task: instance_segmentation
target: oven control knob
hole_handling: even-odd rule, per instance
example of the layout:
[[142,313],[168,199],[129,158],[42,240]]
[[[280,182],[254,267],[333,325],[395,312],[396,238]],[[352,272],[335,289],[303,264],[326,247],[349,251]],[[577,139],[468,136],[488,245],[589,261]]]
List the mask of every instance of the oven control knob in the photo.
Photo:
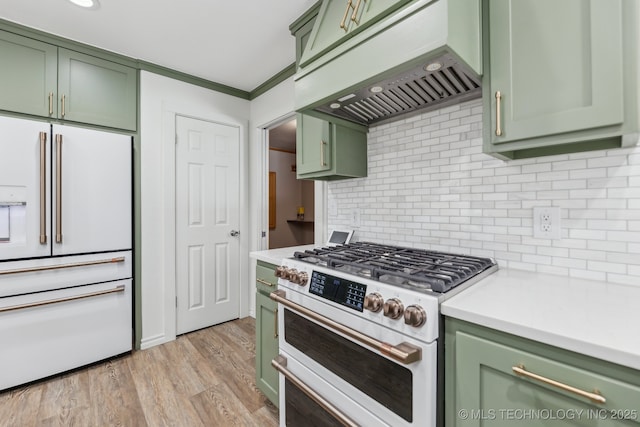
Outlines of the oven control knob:
[[364,301],[364,309],[369,310],[373,312],[379,312],[382,308],[384,301],[382,295],[374,291],[373,293],[366,295]]
[[421,306],[417,305],[410,305],[405,309],[404,314],[404,318],[405,324],[415,327],[419,327],[423,325],[426,321],[426,312]]
[[308,279],[308,275],[306,272],[293,269],[290,274],[289,280],[293,283],[303,286],[305,286]]
[[286,279],[287,274],[288,270],[285,266],[278,266],[275,271],[275,273],[274,273],[276,277]]
[[296,279],[298,272],[295,268],[290,268],[292,269],[287,269],[286,278],[289,281],[293,283],[296,283],[295,279]]
[[404,306],[400,300],[396,298],[391,298],[385,302],[383,308],[384,316],[388,317],[392,319],[397,319],[402,316],[404,310]]

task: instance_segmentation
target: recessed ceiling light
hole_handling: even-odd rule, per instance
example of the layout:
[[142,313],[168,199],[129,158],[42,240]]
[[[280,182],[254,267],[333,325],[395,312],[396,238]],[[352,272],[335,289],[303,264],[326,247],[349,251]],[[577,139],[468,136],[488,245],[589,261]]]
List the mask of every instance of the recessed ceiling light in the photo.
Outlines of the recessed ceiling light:
[[433,62],[428,64],[423,68],[427,71],[435,71],[439,70],[442,66],[442,63],[435,61]]
[[370,88],[370,91],[373,93],[379,93],[383,91],[383,88],[380,86],[374,86]]
[[99,8],[99,4],[98,0],[69,0],[69,1],[78,6],[87,9],[95,9]]

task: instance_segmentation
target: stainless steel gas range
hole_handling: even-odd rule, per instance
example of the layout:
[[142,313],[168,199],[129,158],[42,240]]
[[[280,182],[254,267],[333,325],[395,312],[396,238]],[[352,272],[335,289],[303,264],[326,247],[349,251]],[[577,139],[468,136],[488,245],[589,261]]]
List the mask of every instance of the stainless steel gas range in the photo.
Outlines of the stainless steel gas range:
[[280,373],[280,426],[287,426],[417,426],[432,427],[440,424],[442,383],[442,321],[438,310],[441,302],[497,270],[497,265],[492,259],[364,242],[358,242],[340,246],[319,248],[303,252],[296,252],[292,258],[285,259],[276,271],[279,289],[270,295],[278,304],[279,356],[271,363]]

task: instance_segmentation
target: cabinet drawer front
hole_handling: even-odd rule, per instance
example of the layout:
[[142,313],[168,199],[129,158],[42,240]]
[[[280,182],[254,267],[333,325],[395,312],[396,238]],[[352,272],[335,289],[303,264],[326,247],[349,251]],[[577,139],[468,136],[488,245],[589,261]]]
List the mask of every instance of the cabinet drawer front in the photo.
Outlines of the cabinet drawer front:
[[[480,410],[483,417],[489,417],[506,425],[515,419],[508,420],[509,414],[515,415],[519,411],[536,411],[549,410],[549,414],[561,411],[574,411],[575,417],[582,417],[584,422],[595,422],[599,426],[610,426],[621,425],[621,418],[626,418],[629,425],[640,422],[640,387],[551,359],[460,332],[456,332],[456,409]],[[538,378],[517,374],[514,369],[519,367],[538,376],[555,381],[552,385]],[[599,404],[579,392],[588,393],[603,397],[606,401]],[[479,425],[480,419],[470,419],[459,425]],[[562,422],[556,425],[566,425]]]
[[13,297],[0,298],[0,364],[3,368],[0,378],[0,390],[56,374],[132,350],[131,279]]
[[258,291],[263,292],[267,294],[277,289],[277,277],[275,277],[275,265],[271,268],[258,264],[256,268],[256,286]]
[[27,261],[0,262],[0,298],[15,295],[47,291],[55,289],[66,288],[91,283],[97,283],[119,279],[124,279],[132,277],[132,251],[124,251],[87,255],[38,259]]

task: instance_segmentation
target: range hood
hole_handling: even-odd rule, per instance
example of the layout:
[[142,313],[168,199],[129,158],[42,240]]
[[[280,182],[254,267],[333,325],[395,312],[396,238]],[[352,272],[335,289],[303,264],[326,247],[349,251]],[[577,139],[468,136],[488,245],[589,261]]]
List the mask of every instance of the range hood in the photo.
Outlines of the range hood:
[[299,70],[294,77],[295,85],[296,110],[330,120],[346,121],[367,126],[378,124],[481,96],[480,76],[482,72],[480,26],[480,0],[418,0],[351,38]]

